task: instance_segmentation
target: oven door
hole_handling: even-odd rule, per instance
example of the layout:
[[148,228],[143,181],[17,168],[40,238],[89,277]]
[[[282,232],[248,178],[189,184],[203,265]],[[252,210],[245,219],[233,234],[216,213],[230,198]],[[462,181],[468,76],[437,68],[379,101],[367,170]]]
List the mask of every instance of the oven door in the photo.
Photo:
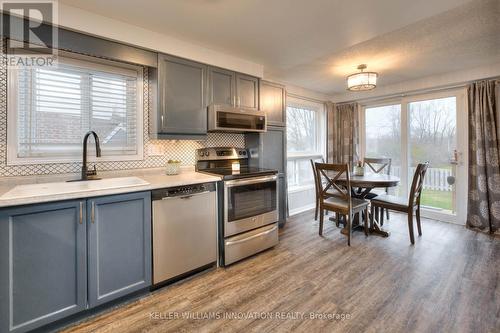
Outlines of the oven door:
[[278,177],[275,175],[255,177],[237,180],[224,181],[224,236],[226,237],[257,228],[261,226],[276,222],[279,218],[278,213]]

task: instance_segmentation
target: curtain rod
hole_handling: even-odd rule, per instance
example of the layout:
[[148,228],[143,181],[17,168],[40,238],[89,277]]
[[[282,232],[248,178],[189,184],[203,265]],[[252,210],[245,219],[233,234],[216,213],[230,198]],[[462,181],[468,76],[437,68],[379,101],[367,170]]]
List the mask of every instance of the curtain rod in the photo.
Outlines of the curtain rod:
[[342,103],[334,103],[337,105],[349,104],[356,102],[360,103],[373,102],[395,98],[400,97],[404,97],[416,95],[423,93],[429,93],[448,90],[465,87],[470,84],[474,82],[488,80],[494,80],[495,82],[500,84],[500,77],[497,76],[478,80],[465,81],[454,85],[448,85],[438,86],[431,88],[425,88],[407,91],[407,92],[388,94],[380,96],[363,98],[341,102]]

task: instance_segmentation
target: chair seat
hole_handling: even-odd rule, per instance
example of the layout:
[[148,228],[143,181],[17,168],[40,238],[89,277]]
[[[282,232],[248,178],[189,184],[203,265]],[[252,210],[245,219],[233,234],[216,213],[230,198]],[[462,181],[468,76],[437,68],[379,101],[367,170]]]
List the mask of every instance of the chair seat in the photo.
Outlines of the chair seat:
[[[344,198],[337,196],[332,196],[324,200],[324,204],[325,206],[344,211],[348,211],[348,202]],[[365,208],[369,203],[367,200],[352,198],[351,201],[352,205],[352,209],[353,211],[357,211]]]
[[393,195],[381,194],[372,199],[371,200],[372,205],[375,206],[398,210],[406,211],[408,208],[408,199],[399,197]]
[[365,196],[365,199],[372,199],[378,196],[379,195],[381,194],[371,192],[369,193]]

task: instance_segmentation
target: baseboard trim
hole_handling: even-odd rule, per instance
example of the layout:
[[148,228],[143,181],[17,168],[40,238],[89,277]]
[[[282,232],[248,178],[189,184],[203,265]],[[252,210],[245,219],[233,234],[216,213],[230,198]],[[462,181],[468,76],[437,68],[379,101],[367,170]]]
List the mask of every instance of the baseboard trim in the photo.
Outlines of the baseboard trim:
[[311,204],[311,205],[304,206],[294,209],[290,210],[289,212],[289,216],[291,216],[299,214],[304,212],[315,208],[315,204]]

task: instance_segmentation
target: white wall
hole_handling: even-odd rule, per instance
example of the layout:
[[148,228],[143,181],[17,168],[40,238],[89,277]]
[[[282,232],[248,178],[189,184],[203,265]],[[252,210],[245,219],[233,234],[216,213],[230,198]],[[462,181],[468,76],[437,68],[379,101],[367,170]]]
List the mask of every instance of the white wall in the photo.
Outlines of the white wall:
[[210,65],[217,66],[259,77],[263,77],[264,68],[263,65],[241,58],[219,52],[205,47],[181,40],[120,21],[109,18],[74,7],[59,3],[59,9],[58,22],[60,26],[113,40],[130,44],[205,63]]

